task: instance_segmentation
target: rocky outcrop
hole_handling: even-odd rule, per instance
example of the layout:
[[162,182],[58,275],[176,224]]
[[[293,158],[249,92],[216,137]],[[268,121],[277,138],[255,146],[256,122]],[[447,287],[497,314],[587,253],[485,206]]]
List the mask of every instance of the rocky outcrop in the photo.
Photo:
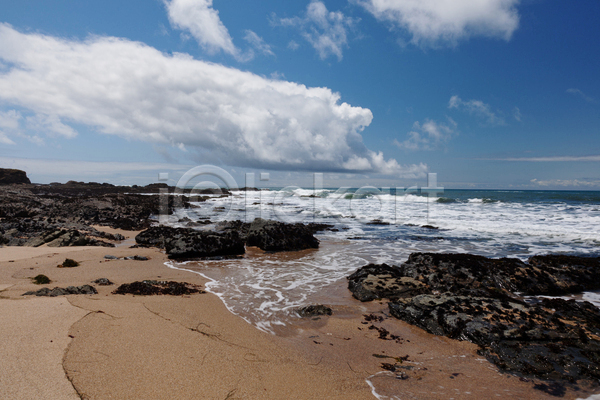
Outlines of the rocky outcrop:
[[510,298],[498,299],[452,295],[447,293],[439,295],[420,295],[388,304],[391,315],[417,326],[433,334],[472,342],[480,346],[478,353],[495,363],[500,369],[524,376],[572,383],[580,379],[600,380],[600,311],[590,303],[559,299],[545,299],[538,305],[530,305]]
[[163,226],[152,227],[142,232],[136,236],[137,245],[164,248],[171,258],[188,258],[226,256],[232,256],[244,254],[244,244],[258,247],[266,251],[294,251],[312,248],[318,248],[319,242],[314,236],[314,232],[331,227],[331,225],[316,224],[312,225],[294,224],[289,224],[257,218],[251,223],[244,223],[240,221],[227,221],[216,224],[214,231],[199,231],[189,228],[175,228]]
[[539,299],[536,303],[526,302],[516,293],[532,295],[564,294],[599,288],[599,258],[585,258],[565,256],[534,256],[525,263],[516,259],[493,259],[467,254],[412,253],[406,262],[398,266],[369,264],[348,277],[348,286],[354,297],[362,301],[389,299],[388,307],[391,315],[421,328],[430,333],[460,340],[468,340],[480,346],[479,353],[503,370],[525,377],[530,377],[553,381],[555,386],[571,384],[581,379],[596,383],[600,376],[600,309],[587,302],[558,299]]
[[175,296],[192,294],[197,293],[204,293],[199,286],[188,283],[171,281],[162,281],[147,280],[143,281],[138,281],[128,284],[121,285],[112,293],[115,294],[152,295],[175,295]]
[[293,224],[287,224],[280,222],[256,218],[249,227],[245,242],[249,246],[255,246],[267,251],[279,252],[280,251],[295,251],[319,247],[319,240],[313,236],[313,230],[307,226],[299,223]]
[[78,287],[70,286],[63,288],[55,287],[54,289],[44,288],[37,291],[30,291],[23,294],[23,296],[29,295],[42,296],[53,297],[65,295],[88,294],[97,294],[97,290],[93,287],[89,285],[83,285]]
[[587,258],[563,256],[535,256],[529,259],[528,264],[516,259],[508,258],[494,259],[468,254],[413,253],[399,268],[401,275],[414,278],[428,285],[432,290],[458,292],[466,290],[470,292],[474,289],[494,289],[511,292],[517,292],[527,295],[556,295],[579,292],[583,290],[591,290],[600,289],[600,258]]
[[20,170],[16,169],[8,169],[0,168],[0,185],[17,184],[31,184],[31,182],[27,176],[25,171]]
[[[151,225],[151,217],[161,213],[159,195],[143,195],[135,193],[153,193],[163,190],[173,190],[166,187],[123,187],[106,184],[71,182],[64,184],[7,186],[0,193],[0,218],[4,218],[0,226],[0,232],[12,229],[14,224],[20,224],[28,220],[29,228],[38,230],[27,237],[39,236],[46,233],[51,229],[71,228],[88,231],[110,240],[115,240],[109,235],[95,230],[89,225],[102,225],[125,230],[139,230],[147,228]],[[175,196],[169,196],[165,211],[171,214],[176,205]],[[185,196],[177,196],[177,206],[189,207],[189,198]],[[22,242],[11,242],[10,245],[22,245]]]
[[229,256],[234,256],[244,254],[245,250],[244,244],[236,231],[217,232],[207,231],[199,231],[189,228],[174,228],[161,226],[150,228],[137,235],[135,239],[138,245],[153,246],[165,249],[170,258],[195,258]]

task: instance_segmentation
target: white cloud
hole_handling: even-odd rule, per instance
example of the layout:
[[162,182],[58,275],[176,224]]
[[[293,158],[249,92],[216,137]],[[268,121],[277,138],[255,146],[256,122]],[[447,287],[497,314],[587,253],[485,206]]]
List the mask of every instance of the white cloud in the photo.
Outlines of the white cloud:
[[294,51],[298,49],[299,48],[299,44],[293,40],[291,40],[288,44],[288,48]]
[[544,180],[532,179],[530,182],[535,185],[542,187],[561,187],[584,188],[596,188],[600,187],[600,180],[584,179],[576,179],[560,180],[562,179]]
[[272,50],[270,45],[269,45],[259,36],[254,32],[250,30],[246,30],[246,34],[244,38],[248,43],[258,51],[265,55],[275,56]]
[[[355,23],[354,19],[347,17],[341,12],[329,12],[323,2],[317,0],[313,0],[307,7],[306,15],[302,18],[298,17],[277,19],[276,17],[272,17],[272,23],[278,25],[296,27],[300,29],[302,35],[315,49],[323,60],[332,55],[337,57],[340,62],[343,57],[343,48],[347,47],[347,29],[352,27]],[[288,46],[293,50],[297,49],[298,45],[295,41],[291,41]]]
[[39,34],[23,34],[4,24],[0,24],[0,58],[11,66],[0,73],[0,101],[27,109],[37,114],[54,116],[60,120],[90,126],[101,133],[117,135],[125,138],[175,146],[182,144],[191,151],[208,153],[228,165],[293,170],[382,172],[396,174],[413,173],[414,168],[401,166],[393,160],[382,161],[382,155],[366,148],[359,133],[372,122],[371,110],[340,102],[340,95],[327,88],[311,88],[292,82],[274,80],[220,65],[196,60],[185,54],[166,55],[142,43],[111,37],[92,37],[85,41],[65,40]]
[[55,115],[44,115],[38,114],[34,116],[26,118],[27,127],[33,131],[55,134],[69,138],[73,138],[77,136],[77,132],[71,127],[62,123],[59,117]]
[[593,155],[591,156],[560,156],[538,157],[528,157],[498,158],[490,159],[488,160],[509,161],[537,162],[600,162],[600,155]]
[[521,122],[522,119],[522,115],[519,108],[518,107],[514,107],[513,112],[513,117],[514,117],[516,121]]
[[168,15],[169,20],[172,26],[177,29],[188,31],[204,49],[210,53],[221,51],[237,57],[240,51],[236,48],[228,31],[220,19],[218,10],[213,9],[212,0],[164,0]]
[[498,37],[509,40],[519,24],[519,16],[516,7],[520,0],[354,0],[374,15],[378,20],[390,22],[395,26],[408,32],[413,44],[424,46],[435,46],[441,44],[456,45],[459,40],[467,39],[472,36],[479,36]]
[[595,102],[595,99],[587,95],[582,91],[579,89],[574,88],[570,88],[565,91],[568,93],[576,95],[580,97],[586,101],[591,103]]
[[417,121],[413,125],[413,130],[408,133],[408,139],[403,142],[394,139],[393,143],[398,147],[410,150],[434,150],[439,148],[450,140],[450,139],[456,132],[457,123],[449,118],[448,124],[443,124],[427,119],[422,124]]
[[455,95],[450,98],[448,107],[451,109],[456,109],[466,111],[471,114],[476,115],[487,120],[489,124],[496,125],[504,125],[505,123],[504,119],[498,116],[490,110],[490,106],[487,104],[479,100],[475,100],[463,101],[460,97]]
[[10,110],[3,112],[0,111],[0,144],[13,145],[16,143],[9,138],[9,134],[18,134],[20,123],[21,118],[22,120],[22,115],[15,110]]

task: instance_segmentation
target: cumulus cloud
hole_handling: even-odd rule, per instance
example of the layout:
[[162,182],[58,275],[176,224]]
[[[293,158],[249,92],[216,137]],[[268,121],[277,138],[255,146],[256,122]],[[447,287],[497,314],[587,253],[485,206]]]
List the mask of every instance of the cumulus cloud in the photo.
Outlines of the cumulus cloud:
[[587,95],[582,91],[580,89],[574,88],[570,88],[566,90],[566,92],[580,97],[586,101],[591,103],[595,102],[595,99]]
[[169,20],[172,26],[177,29],[189,32],[202,48],[211,53],[222,51],[231,55],[238,57],[240,53],[233,43],[231,36],[219,17],[219,12],[213,8],[213,0],[164,0],[168,15]]
[[[343,50],[347,45],[347,30],[353,26],[356,21],[350,17],[346,17],[342,12],[329,12],[323,2],[314,0],[308,5],[305,17],[281,18],[273,17],[272,23],[276,25],[295,27],[299,29],[302,35],[314,48],[318,53],[321,59],[325,59],[332,55],[337,57],[340,62],[343,57]],[[288,46],[294,50],[298,47],[297,43],[292,41]]]
[[327,88],[310,88],[297,83],[270,79],[236,69],[198,60],[184,54],[167,55],[142,43],[111,37],[93,37],[83,41],[61,39],[39,34],[23,34],[4,24],[0,24],[0,58],[9,66],[0,73],[0,101],[20,107],[38,115],[53,116],[48,122],[62,121],[54,127],[68,136],[70,130],[61,127],[68,123],[86,124],[101,133],[117,135],[125,138],[175,146],[184,145],[188,150],[207,153],[228,165],[293,170],[376,172],[392,173],[401,176],[406,172],[412,175],[414,168],[401,166],[394,160],[384,160],[382,155],[366,148],[359,133],[372,122],[371,110],[340,102],[340,95]]
[[442,44],[456,45],[459,40],[467,39],[472,36],[478,36],[497,37],[509,40],[519,24],[519,15],[516,7],[520,0],[353,0],[368,10],[379,20],[389,22],[394,26],[408,32],[411,43],[422,46],[434,46]]
[[[492,112],[489,105],[479,100],[475,100],[463,101],[460,97],[455,95],[450,98],[448,108],[452,109],[456,109],[466,111],[471,114],[475,115],[487,120],[487,122],[493,125],[504,125],[505,123],[504,119]],[[518,116],[520,119],[520,111]]]
[[434,150],[439,148],[450,140],[450,139],[456,132],[457,125],[456,122],[449,118],[447,124],[438,123],[427,119],[424,123],[415,122],[413,125],[413,130],[408,133],[408,139],[402,142],[394,139],[393,143],[400,148],[411,150]]
[[251,30],[246,30],[246,34],[244,40],[249,43],[252,47],[264,55],[268,55],[273,56],[275,55],[272,50],[270,45],[269,45],[259,36]]

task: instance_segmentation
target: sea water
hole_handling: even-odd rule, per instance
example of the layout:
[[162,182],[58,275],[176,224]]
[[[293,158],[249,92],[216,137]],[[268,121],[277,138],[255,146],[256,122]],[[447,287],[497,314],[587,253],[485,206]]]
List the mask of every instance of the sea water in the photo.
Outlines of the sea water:
[[[201,274],[210,280],[207,289],[221,298],[230,311],[241,316],[260,329],[272,333],[295,317],[294,309],[310,303],[334,283],[342,280],[357,269],[371,262],[399,265],[413,252],[448,252],[476,254],[494,258],[513,257],[523,260],[538,254],[566,254],[582,256],[600,256],[600,192],[576,191],[493,191],[447,190],[434,196],[417,190],[335,189],[316,190],[296,188],[251,192],[238,191],[227,197],[213,196],[207,201],[194,203],[192,208],[180,209],[168,222],[174,226],[183,226],[187,220],[210,219],[212,223],[229,220],[240,220],[249,222],[258,217],[286,222],[315,222],[333,225],[333,231],[324,231],[315,235],[321,242],[321,249],[289,253],[258,253],[239,259],[219,261],[203,261],[183,263],[169,262],[169,267],[185,269]],[[586,292],[581,298],[600,304],[598,294]],[[211,229],[215,225],[207,225],[199,229]]]

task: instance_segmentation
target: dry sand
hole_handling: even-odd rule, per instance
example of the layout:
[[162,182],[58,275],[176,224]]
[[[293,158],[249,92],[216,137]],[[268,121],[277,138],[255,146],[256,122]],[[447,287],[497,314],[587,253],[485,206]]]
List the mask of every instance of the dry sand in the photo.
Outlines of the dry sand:
[[[499,373],[495,367],[476,354],[476,346],[431,335],[400,321],[389,319],[377,324],[403,339],[382,341],[363,319],[361,314],[386,310],[385,304],[374,303],[366,305],[352,300],[339,284],[331,292],[348,297],[346,306],[337,306],[335,316],[307,321],[281,337],[261,332],[227,310],[218,297],[208,293],[177,297],[163,296],[148,297],[110,294],[117,285],[145,279],[175,280],[203,285],[205,281],[198,275],[166,268],[166,256],[155,249],[129,249],[130,240],[116,248],[0,248],[0,399],[173,399],[374,399],[372,384],[382,398],[418,399],[549,398],[546,394],[532,388],[533,384],[510,375]],[[41,286],[32,284],[30,278],[41,273],[53,281],[48,287],[88,284],[98,278],[109,278],[116,286],[97,286],[98,295],[76,295],[48,298],[20,295]],[[390,360],[374,356],[410,357],[401,364],[409,379],[399,379],[382,370],[381,363]],[[149,261],[104,260],[105,253],[121,257],[135,255],[151,257]],[[67,256],[82,264],[75,268],[56,268]],[[131,238],[136,232],[119,232]],[[577,394],[569,392],[565,398],[576,398]]]

